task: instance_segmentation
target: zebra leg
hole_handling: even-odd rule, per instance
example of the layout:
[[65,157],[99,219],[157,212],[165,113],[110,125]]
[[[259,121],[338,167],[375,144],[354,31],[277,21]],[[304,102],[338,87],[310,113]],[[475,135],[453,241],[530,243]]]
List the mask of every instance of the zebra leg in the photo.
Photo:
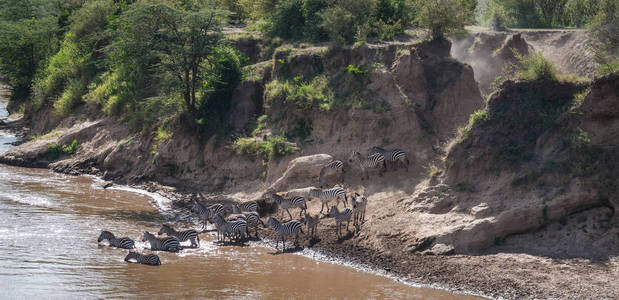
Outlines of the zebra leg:
[[[286,211],[289,215],[291,221],[293,219],[290,213],[288,208],[287,207]],[[282,214],[282,218],[283,220],[283,216]]]
[[320,213],[322,214],[324,208],[325,202],[322,202]]

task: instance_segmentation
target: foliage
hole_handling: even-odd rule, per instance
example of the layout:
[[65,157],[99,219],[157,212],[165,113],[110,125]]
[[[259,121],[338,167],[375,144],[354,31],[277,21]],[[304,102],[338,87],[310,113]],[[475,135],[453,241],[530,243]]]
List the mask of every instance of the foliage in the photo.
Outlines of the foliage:
[[329,110],[331,97],[329,95],[327,76],[321,75],[315,77],[313,80],[308,82],[298,77],[292,80],[274,80],[268,83],[265,88],[265,106],[270,106],[273,102],[278,100],[284,103],[289,103],[294,104],[298,108],[305,111],[315,107],[319,107],[324,110]]
[[469,120],[467,124],[464,128],[460,128],[459,130],[459,134],[458,139],[461,140],[469,136],[471,130],[476,126],[480,126],[487,122],[490,119],[487,110],[477,110],[471,114],[469,118]]
[[417,14],[417,21],[420,26],[429,29],[431,33],[432,39],[436,40],[440,39],[444,39],[446,34],[457,31],[463,30],[465,25],[470,24],[470,14],[471,16],[470,6],[465,5],[465,1],[459,0],[417,0],[418,13]]
[[354,75],[361,76],[369,74],[369,70],[365,70],[353,65],[349,65],[346,67],[346,71]]
[[543,55],[540,50],[539,52],[533,52],[527,55],[521,55],[515,52],[515,55],[518,60],[519,64],[519,68],[518,77],[524,80],[537,80],[542,79],[553,80],[557,80],[557,70],[555,66],[547,59]]
[[592,22],[591,35],[592,35],[593,47],[597,61],[601,64],[613,64],[617,65],[617,59],[619,56],[619,3],[614,0],[600,0],[598,7],[598,11]]
[[600,66],[597,72],[597,76],[602,76],[619,72],[619,58],[616,58],[612,61],[607,63]]
[[0,73],[7,77],[8,82],[12,89],[11,99],[17,101],[24,101],[28,99],[31,93],[31,86],[37,71],[50,55],[54,53],[58,48],[59,41],[57,35],[59,30],[58,21],[58,15],[63,7],[61,5],[55,6],[52,1],[38,0],[8,0],[0,2]]
[[294,127],[285,135],[292,139],[293,138],[298,137],[301,142],[304,142],[311,134],[313,130],[312,122],[312,118],[300,118],[295,121]]
[[46,155],[48,159],[53,160],[57,159],[62,154],[68,155],[72,155],[76,153],[79,148],[79,145],[76,139],[71,142],[73,143],[61,145],[56,143],[49,145],[47,150]]
[[532,0],[491,0],[486,2],[484,7],[481,9],[482,13],[481,19],[488,25],[492,26],[496,24],[494,21],[504,22],[504,27],[535,28],[568,27],[572,26],[577,27],[584,27],[595,22],[596,17],[602,13],[612,11],[607,9],[615,5],[616,1],[610,0],[544,0],[540,1]]
[[262,157],[263,160],[267,161],[296,152],[300,150],[297,146],[287,141],[285,137],[276,135],[272,136],[266,136],[262,138],[248,137],[241,137],[235,140],[231,148],[239,155],[249,155]]

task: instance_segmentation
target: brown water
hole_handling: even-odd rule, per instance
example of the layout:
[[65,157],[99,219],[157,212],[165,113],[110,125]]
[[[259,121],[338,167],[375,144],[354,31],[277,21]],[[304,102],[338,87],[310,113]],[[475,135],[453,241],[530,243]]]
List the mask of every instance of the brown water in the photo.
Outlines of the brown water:
[[[214,245],[212,233],[201,234],[202,243],[199,249],[185,250],[178,254],[158,253],[163,263],[159,268],[123,262],[127,251],[98,245],[96,239],[103,228],[122,236],[128,236],[136,240],[139,251],[145,252],[146,243],[142,243],[140,237],[142,230],[157,231],[159,224],[169,219],[157,207],[165,209],[166,199],[155,198],[125,190],[101,189],[94,178],[59,175],[46,170],[11,167],[0,164],[0,288],[3,292],[0,298],[29,298],[35,296],[50,298],[91,298],[110,297],[171,298],[332,298],[471,299],[476,297],[454,294],[444,291],[409,286],[387,278],[340,265],[317,261],[301,255],[291,254],[273,255],[273,249],[252,245],[246,247]],[[14,136],[0,133],[0,153],[7,149],[6,143],[15,140]]]

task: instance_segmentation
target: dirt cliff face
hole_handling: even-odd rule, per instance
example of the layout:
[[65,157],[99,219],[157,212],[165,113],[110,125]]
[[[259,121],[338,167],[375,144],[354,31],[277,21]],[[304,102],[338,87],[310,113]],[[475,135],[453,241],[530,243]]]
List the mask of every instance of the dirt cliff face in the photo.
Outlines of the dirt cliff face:
[[501,74],[502,68],[507,62],[516,62],[512,50],[513,48],[520,54],[526,54],[532,51],[541,51],[544,56],[559,67],[560,71],[565,74],[575,74],[582,77],[593,78],[599,66],[596,62],[590,46],[590,42],[587,31],[581,30],[511,30],[507,32],[482,31],[471,28],[469,35],[452,37],[453,45],[451,55],[459,60],[471,65],[475,72],[475,78],[482,93],[486,95],[490,93],[490,88],[494,79]]
[[[414,198],[402,202],[422,221],[419,225],[428,230],[417,236],[427,243],[426,248],[441,245],[453,246],[455,252],[468,252],[503,243],[506,236],[538,230],[554,222],[566,223],[569,217],[595,208],[601,221],[589,233],[586,241],[606,245],[606,248],[589,249],[589,255],[604,256],[619,250],[616,235],[619,230],[616,217],[617,197],[618,140],[617,135],[618,75],[611,75],[594,81],[590,87],[576,84],[544,81],[504,83],[500,91],[490,97],[484,115],[479,116],[450,149],[445,161],[445,171],[441,184],[418,189]],[[545,250],[547,254],[557,251],[570,252],[570,248],[560,249],[550,247]],[[438,230],[428,229],[438,222],[450,222]],[[587,93],[583,101],[578,94]],[[574,245],[586,243],[575,241]]]

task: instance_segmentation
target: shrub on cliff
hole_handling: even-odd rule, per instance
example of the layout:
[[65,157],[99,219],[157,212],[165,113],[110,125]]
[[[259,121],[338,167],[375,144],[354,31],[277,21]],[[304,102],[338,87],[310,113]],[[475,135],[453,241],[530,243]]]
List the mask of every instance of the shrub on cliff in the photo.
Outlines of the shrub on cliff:
[[433,39],[444,39],[446,34],[463,30],[465,25],[470,23],[471,8],[467,1],[457,0],[417,0],[416,5],[418,10],[416,20],[420,26],[429,29]]
[[540,79],[555,80],[557,79],[557,70],[556,66],[543,56],[541,52],[534,52],[527,55],[522,55],[515,53],[517,59],[519,64],[518,78],[525,80],[536,80]]

